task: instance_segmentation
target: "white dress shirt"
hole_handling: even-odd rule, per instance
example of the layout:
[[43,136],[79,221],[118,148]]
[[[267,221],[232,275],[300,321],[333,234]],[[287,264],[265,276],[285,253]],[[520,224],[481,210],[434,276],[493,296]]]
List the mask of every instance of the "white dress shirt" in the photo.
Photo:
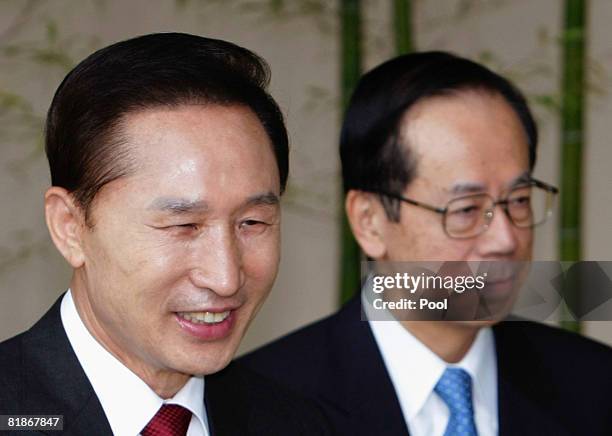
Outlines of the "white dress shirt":
[[71,345],[101,404],[114,435],[119,436],[137,436],[154,416],[163,404],[176,404],[184,407],[193,412],[186,436],[209,436],[207,417],[204,402],[204,377],[193,377],[170,399],[163,400],[141,379],[104,348],[90,333],[79,316],[69,289],[61,302],[61,319]]
[[[497,371],[495,348],[493,334],[490,328],[481,328],[473,344],[462,360],[456,364],[448,364],[429,349],[398,322],[390,321],[368,321],[394,387],[403,415],[411,436],[438,436],[444,434],[450,415],[448,408],[444,402],[434,391],[435,386],[447,367],[460,367],[470,374],[473,384],[473,402],[476,426],[479,436],[492,436],[498,434]],[[375,311],[362,293],[362,304],[368,320],[381,319],[380,310],[376,311],[376,316],[370,316]]]

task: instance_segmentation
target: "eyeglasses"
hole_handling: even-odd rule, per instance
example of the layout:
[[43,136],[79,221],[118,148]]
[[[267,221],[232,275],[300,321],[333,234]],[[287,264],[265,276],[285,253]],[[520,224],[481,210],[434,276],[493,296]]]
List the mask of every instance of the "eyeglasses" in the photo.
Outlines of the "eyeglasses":
[[519,228],[532,228],[545,222],[552,213],[555,198],[558,193],[557,188],[535,179],[531,179],[514,187],[505,198],[496,200],[488,194],[484,193],[469,195],[453,199],[444,208],[440,208],[395,194],[379,191],[368,191],[427,209],[442,215],[442,222],[445,233],[451,238],[460,239],[472,238],[481,234],[487,230],[494,217],[495,206],[500,205],[513,225]]

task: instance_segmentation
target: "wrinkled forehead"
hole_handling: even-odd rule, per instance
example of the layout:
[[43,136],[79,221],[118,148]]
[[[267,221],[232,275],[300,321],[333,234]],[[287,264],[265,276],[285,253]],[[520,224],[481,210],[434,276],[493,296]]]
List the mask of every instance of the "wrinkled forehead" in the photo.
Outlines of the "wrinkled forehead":
[[124,192],[137,200],[157,196],[186,199],[199,199],[208,201],[240,204],[250,196],[271,192],[278,196],[280,189],[279,173],[270,140],[257,117],[250,109],[238,106],[193,106],[175,109],[164,109],[135,112],[125,118],[120,136],[121,140],[134,169],[127,177],[118,180],[108,187]]
[[273,146],[269,137],[257,115],[247,106],[199,105],[186,105],[175,108],[159,108],[129,114],[124,118],[122,127],[123,141],[132,149],[134,158],[139,161],[140,165],[149,166],[162,165],[166,168],[184,172],[194,171],[198,164],[204,165],[211,171],[222,169],[224,165],[232,165],[236,172],[245,171],[250,168],[254,170],[263,163],[275,163]]
[[436,181],[447,189],[456,191],[458,186],[466,187],[473,191],[476,186],[488,188],[492,185],[508,185],[521,178],[529,171],[529,148],[527,135],[516,113],[504,98],[497,94],[483,91],[464,91],[442,96],[430,97],[420,102],[408,111],[401,120],[400,129],[401,142],[405,152],[415,164],[417,178],[423,178]]
[[438,127],[454,127],[457,133],[478,128],[482,134],[486,133],[493,134],[497,128],[504,128],[512,131],[522,144],[528,145],[529,139],[524,127],[518,114],[506,98],[499,93],[488,89],[467,88],[459,90],[454,90],[438,95],[428,96],[421,99],[404,112],[399,123],[398,132],[402,138],[409,139],[418,127],[422,127],[425,120],[429,123],[425,125],[434,124]]

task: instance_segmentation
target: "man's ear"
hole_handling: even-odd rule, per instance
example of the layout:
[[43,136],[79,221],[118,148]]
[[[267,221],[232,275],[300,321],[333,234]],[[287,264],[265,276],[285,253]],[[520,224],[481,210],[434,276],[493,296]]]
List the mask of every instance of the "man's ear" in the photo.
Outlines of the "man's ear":
[[366,255],[371,258],[375,259],[379,259],[383,258],[387,250],[385,242],[383,237],[382,226],[387,222],[387,218],[384,209],[381,204],[373,194],[355,190],[351,190],[346,194],[345,204],[345,208],[350,226],[357,241]]
[[54,186],[45,191],[45,211],[46,223],[53,241],[58,250],[73,268],[80,268],[84,263],[85,259],[82,244],[82,233],[86,227],[82,211],[75,203],[73,198],[66,189]]

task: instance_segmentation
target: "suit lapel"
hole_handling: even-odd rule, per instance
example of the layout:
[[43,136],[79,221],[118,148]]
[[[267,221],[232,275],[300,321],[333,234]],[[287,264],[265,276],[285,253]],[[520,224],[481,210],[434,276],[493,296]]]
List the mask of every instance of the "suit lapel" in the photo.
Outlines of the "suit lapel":
[[494,327],[498,370],[498,390],[499,432],[500,436],[520,434],[525,435],[539,435],[552,434],[560,436],[568,434],[548,406],[553,398],[558,396],[554,382],[542,366],[537,353],[533,348],[527,335],[523,330],[521,321],[501,322]]
[[33,414],[56,414],[64,416],[64,435],[108,435],[112,433],[104,412],[90,383],[81,367],[62,326],[60,312],[61,296],[44,317],[23,336],[22,346],[23,358],[23,394],[24,409]]
[[[325,389],[323,394],[336,407],[345,411],[351,427],[360,435],[384,434],[393,435],[408,435],[406,424],[393,386],[368,323],[361,320],[361,303],[358,295],[339,313],[337,328],[332,331],[330,345],[331,360],[330,365],[330,374],[323,379],[332,382]],[[338,395],[343,392],[348,393],[344,399]]]
[[[322,388],[323,396],[336,407],[345,411],[353,428],[361,435],[372,434],[409,435],[396,394],[368,323],[361,321],[361,303],[356,297],[339,314],[339,328],[332,333],[330,352],[333,357],[330,363],[332,377],[325,378],[332,381],[327,389]],[[563,436],[568,434],[549,406],[552,398],[558,397],[554,381],[549,377],[520,322],[502,322],[494,327],[498,370],[498,392],[499,432],[500,436],[520,434],[537,436],[548,434]],[[340,392],[348,392],[347,398],[338,397]]]

